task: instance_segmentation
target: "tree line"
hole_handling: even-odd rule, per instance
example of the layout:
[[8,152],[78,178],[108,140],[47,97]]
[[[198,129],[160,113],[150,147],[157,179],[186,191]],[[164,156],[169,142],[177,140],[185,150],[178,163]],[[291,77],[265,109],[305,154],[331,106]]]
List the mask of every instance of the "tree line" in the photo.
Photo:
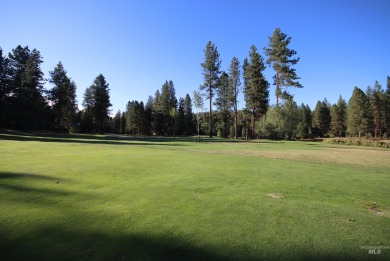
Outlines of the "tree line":
[[[241,64],[238,58],[233,57],[227,71],[221,70],[220,55],[216,46],[209,40],[204,50],[204,59],[201,64],[203,82],[192,96],[188,94],[177,99],[173,81],[165,81],[159,89],[146,102],[134,100],[128,102],[125,111],[118,111],[111,117],[109,87],[103,75],[99,74],[89,87],[84,92],[81,111],[77,107],[76,86],[60,61],[49,75],[49,79],[44,79],[41,67],[43,61],[39,50],[18,46],[5,57],[0,47],[0,128],[27,130],[44,129],[58,131],[92,133],[115,133],[119,134],[168,136],[201,134],[216,135],[227,138],[257,138],[290,139],[332,136],[385,137],[390,133],[390,80],[388,76],[386,91],[378,82],[364,92],[356,86],[348,102],[341,97],[333,106],[326,100],[318,101],[313,111],[305,104],[297,105],[292,95],[286,91],[288,87],[302,88],[294,67],[299,61],[296,51],[289,48],[291,39],[277,27],[263,50],[265,58],[259,53],[257,46],[251,45],[248,55]],[[270,84],[262,73],[268,65],[274,69],[273,83],[275,87],[276,105],[270,105]],[[238,109],[238,96],[241,91],[244,95],[244,108]],[[46,81],[52,86],[48,91],[43,87]],[[208,100],[208,112],[204,107],[204,100]]]

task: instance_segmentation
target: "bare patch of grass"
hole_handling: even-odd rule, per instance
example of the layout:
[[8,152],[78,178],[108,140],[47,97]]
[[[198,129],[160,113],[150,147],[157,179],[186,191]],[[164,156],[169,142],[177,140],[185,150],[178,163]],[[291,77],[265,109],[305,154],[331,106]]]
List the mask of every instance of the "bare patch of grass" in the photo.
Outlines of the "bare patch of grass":
[[253,150],[253,148],[246,150],[205,150],[204,153],[239,155],[270,158],[275,159],[291,160],[295,161],[323,163],[342,164],[363,166],[368,167],[390,167],[390,152],[382,149],[360,148],[351,148],[327,147],[325,146],[318,150],[260,150]]
[[274,199],[278,199],[283,198],[283,195],[279,194],[271,193],[269,193],[266,195]]

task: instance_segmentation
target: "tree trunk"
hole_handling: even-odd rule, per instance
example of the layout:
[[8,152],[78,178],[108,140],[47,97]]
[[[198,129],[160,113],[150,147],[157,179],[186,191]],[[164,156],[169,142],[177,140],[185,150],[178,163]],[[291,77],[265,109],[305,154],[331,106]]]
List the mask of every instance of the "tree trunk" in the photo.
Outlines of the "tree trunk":
[[212,137],[212,93],[211,84],[210,87],[210,93],[209,91],[210,98],[209,96],[210,102],[210,106],[209,121],[209,134],[211,139]]
[[238,126],[237,119],[237,107],[235,104],[235,109],[233,110],[235,110],[234,114],[235,112],[234,120],[235,134],[235,138],[236,140],[238,136],[237,133]]

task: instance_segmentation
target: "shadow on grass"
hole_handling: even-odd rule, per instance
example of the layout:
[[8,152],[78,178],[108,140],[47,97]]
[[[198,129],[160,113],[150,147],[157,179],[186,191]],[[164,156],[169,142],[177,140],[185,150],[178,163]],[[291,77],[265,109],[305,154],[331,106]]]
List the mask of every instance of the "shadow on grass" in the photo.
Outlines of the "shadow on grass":
[[[258,242],[259,246],[253,245],[239,247],[235,244],[224,243],[225,239],[221,238],[221,243],[208,244],[204,242],[195,242],[190,238],[164,233],[160,231],[128,233],[130,224],[123,224],[125,228],[117,227],[113,230],[111,224],[119,217],[102,208],[95,212],[85,211],[80,211],[81,205],[85,208],[88,196],[96,197],[87,193],[80,195],[74,192],[70,193],[62,190],[60,186],[55,189],[25,189],[28,184],[23,179],[34,181],[51,182],[56,179],[42,175],[23,173],[0,172],[0,185],[5,186],[11,190],[12,195],[29,205],[29,210],[34,205],[39,212],[41,206],[48,208],[60,215],[62,219],[47,219],[41,222],[39,217],[24,213],[24,208],[20,206],[18,220],[10,223],[0,224],[0,260],[155,260],[292,260],[359,260],[356,256],[328,253],[315,253],[312,248],[306,249],[297,249],[287,246],[275,243],[264,246],[264,242]],[[0,197],[0,204],[4,206],[15,203],[8,197]],[[53,205],[51,201],[52,197],[72,199],[64,203],[60,200]],[[91,221],[100,223],[99,227],[91,226]],[[105,219],[105,214],[110,214],[110,220]],[[1,217],[6,217],[4,211]],[[263,251],[264,247],[269,251]],[[270,249],[275,251],[270,253]]]
[[172,146],[183,146],[183,143],[175,143],[172,138],[146,138],[140,137],[106,136],[91,135],[55,134],[45,134],[23,133],[24,134],[10,132],[3,134],[0,133],[0,140],[25,141],[53,142],[73,143],[88,144],[111,145],[118,145],[127,146],[131,145],[142,146],[146,146],[150,145],[157,146],[161,146],[165,145]]

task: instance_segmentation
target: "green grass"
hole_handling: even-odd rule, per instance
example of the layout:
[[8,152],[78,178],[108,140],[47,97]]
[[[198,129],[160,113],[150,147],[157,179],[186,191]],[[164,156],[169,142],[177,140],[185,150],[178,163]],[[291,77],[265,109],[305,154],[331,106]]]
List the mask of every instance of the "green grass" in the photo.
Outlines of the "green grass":
[[255,141],[250,142],[218,139],[205,139],[198,145],[193,138],[132,138],[110,136],[3,133],[0,137],[0,260],[252,260],[329,260],[336,259],[357,260],[390,259],[390,249],[382,249],[379,255],[369,254],[362,246],[390,246],[390,151],[385,149],[343,146],[311,142]]

